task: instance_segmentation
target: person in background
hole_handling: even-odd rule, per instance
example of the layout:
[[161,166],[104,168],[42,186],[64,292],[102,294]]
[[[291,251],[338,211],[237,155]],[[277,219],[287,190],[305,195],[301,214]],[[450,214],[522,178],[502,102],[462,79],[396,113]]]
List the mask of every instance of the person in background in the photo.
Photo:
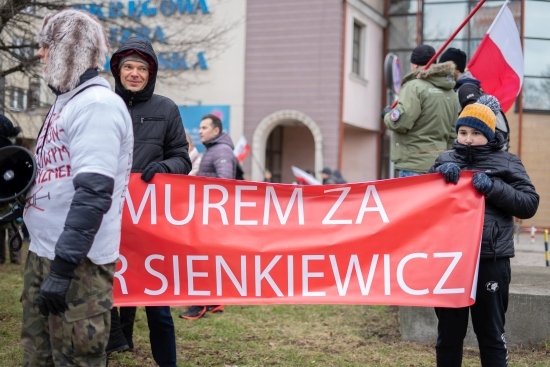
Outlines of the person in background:
[[39,48],[37,54],[43,65],[43,78],[57,97],[46,117],[37,139],[35,158],[37,171],[34,183],[28,193],[24,217],[31,239],[24,272],[24,284],[21,299],[23,310],[21,341],[23,348],[23,366],[72,366],[105,367],[107,362],[106,348],[111,321],[110,312],[114,301],[112,293],[116,262],[119,258],[122,212],[132,161],[133,134],[130,116],[122,100],[113,92],[107,80],[97,73],[104,65],[109,47],[106,33],[98,19],[87,12],[71,9],[45,15],[37,36]]
[[325,185],[326,184],[336,184],[336,182],[333,176],[332,175],[332,171],[329,167],[325,167],[321,172],[322,179],[322,183]]
[[426,70],[421,69],[435,56],[435,49],[428,45],[419,45],[413,51],[411,57],[411,72],[404,77],[399,95],[399,100],[396,107],[392,109],[388,106],[382,111],[382,117],[388,129],[392,131],[392,138],[390,154],[400,177],[404,177],[422,174],[427,172],[439,154],[445,150],[450,149],[455,138],[454,124],[458,115],[458,101],[453,89],[455,85],[454,76],[455,67],[453,62],[433,64]]
[[[135,141],[133,150],[134,156],[132,171],[141,173],[141,179],[145,182],[150,182],[156,173],[187,174],[191,171],[191,163],[188,153],[188,146],[183,125],[178,107],[171,99],[154,93],[158,68],[158,60],[151,44],[146,39],[131,37],[111,56],[110,67],[115,80],[115,91],[126,104],[133,122]],[[177,362],[175,332],[173,320],[169,306],[145,306],[151,347],[154,361],[161,367],[176,367]],[[136,312],[136,307],[121,307],[119,316],[116,308],[112,308],[111,315],[113,320],[109,342],[107,349],[108,353],[133,349],[133,329]]]
[[[225,132],[223,132],[221,119],[213,114],[206,114],[201,120],[199,134],[202,142],[206,148],[201,161],[198,176],[232,179],[236,178],[238,162],[233,152],[234,146],[230,136]],[[197,320],[204,316],[206,312],[217,313],[223,313],[224,309],[224,305],[201,305],[199,306],[190,306],[185,312],[181,313],[178,317],[189,320]]]
[[429,172],[439,172],[447,182],[457,184],[461,170],[477,171],[473,174],[472,183],[476,191],[485,197],[485,211],[477,279],[476,301],[472,306],[460,308],[436,308],[435,312],[438,318],[436,350],[437,367],[458,367],[462,366],[463,342],[467,332],[469,313],[471,313],[473,328],[478,341],[482,367],[508,367],[508,354],[504,327],[509,298],[509,286],[511,278],[510,258],[514,256],[514,217],[525,219],[533,217],[536,213],[540,199],[519,157],[503,150],[504,138],[496,129],[496,113],[500,108],[498,100],[492,96],[486,95],[480,97],[476,103],[465,106],[456,122],[457,138],[453,145],[453,149],[440,154]]
[[272,181],[272,174],[270,170],[266,169],[265,168],[264,177],[264,182],[266,182],[271,183]]
[[347,182],[343,177],[341,173],[338,169],[336,169],[332,172],[332,176],[335,181],[336,184],[346,184]]
[[193,143],[192,139],[189,133],[187,131],[186,134],[186,138],[189,145],[189,157],[191,161],[192,167],[192,168],[188,175],[192,176],[196,176],[199,170],[200,163],[202,159],[202,157],[198,150]]

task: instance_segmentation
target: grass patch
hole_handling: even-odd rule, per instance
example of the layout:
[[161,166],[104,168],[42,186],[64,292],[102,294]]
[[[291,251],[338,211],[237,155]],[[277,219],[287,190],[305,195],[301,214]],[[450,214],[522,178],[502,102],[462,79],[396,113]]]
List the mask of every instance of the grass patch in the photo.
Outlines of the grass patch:
[[[265,305],[261,306],[226,306],[224,314],[211,314],[197,321],[189,321],[177,318],[182,309],[172,309],[176,326],[179,367],[204,366],[237,367],[250,366],[381,366],[426,367],[435,365],[435,351],[433,346],[400,341],[396,307],[375,306],[311,305]],[[22,350],[19,341],[21,322],[21,305],[19,301],[23,282],[23,265],[0,265],[2,280],[0,287],[0,344],[0,365],[4,367],[21,366]],[[143,308],[137,308],[134,342],[136,349],[135,353],[115,353],[109,363],[109,367],[156,367],[151,355],[146,316]],[[510,350],[510,367],[550,367],[550,342],[534,347],[530,350]],[[480,365],[477,348],[465,348],[463,367],[477,367]]]

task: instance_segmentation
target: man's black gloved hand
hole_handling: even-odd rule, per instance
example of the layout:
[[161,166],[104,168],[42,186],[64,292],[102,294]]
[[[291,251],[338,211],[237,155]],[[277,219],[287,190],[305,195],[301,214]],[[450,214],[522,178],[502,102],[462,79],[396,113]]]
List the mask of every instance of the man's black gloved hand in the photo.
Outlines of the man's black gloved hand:
[[148,182],[151,180],[156,173],[167,173],[167,172],[163,165],[157,162],[152,162],[146,166],[142,173],[141,178],[143,181]]
[[48,316],[50,313],[56,316],[65,312],[68,308],[65,298],[71,281],[71,278],[60,275],[53,271],[51,271],[49,275],[40,286],[38,304],[41,315]]
[[436,171],[444,175],[445,180],[447,183],[451,183],[451,182],[455,184],[458,182],[460,175],[460,168],[457,164],[452,162],[448,162],[441,165],[436,168]]
[[493,189],[494,185],[492,180],[483,172],[477,172],[473,174],[473,185],[480,194],[486,195],[490,194]]
[[392,109],[389,105],[385,107],[384,108],[382,111],[381,116],[383,120],[385,116],[385,115],[391,111]]

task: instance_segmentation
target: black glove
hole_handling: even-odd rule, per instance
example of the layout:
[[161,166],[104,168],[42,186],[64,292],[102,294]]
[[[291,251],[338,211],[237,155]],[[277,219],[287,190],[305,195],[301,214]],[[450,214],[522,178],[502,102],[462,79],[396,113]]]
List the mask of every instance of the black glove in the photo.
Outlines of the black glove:
[[477,191],[481,194],[486,195],[490,194],[493,189],[494,185],[492,180],[483,172],[477,172],[473,174],[473,185]]
[[460,167],[455,163],[449,162],[441,165],[436,168],[436,172],[442,173],[447,183],[451,183],[451,182],[455,184],[458,182],[460,175]]
[[152,162],[146,166],[142,173],[141,178],[143,181],[148,182],[151,180],[156,173],[167,173],[167,172],[163,165],[157,162]]
[[391,111],[392,109],[389,105],[385,107],[384,108],[382,111],[381,116],[383,120],[385,116],[385,115]]
[[50,313],[56,316],[65,312],[68,308],[65,298],[71,281],[71,278],[60,275],[53,271],[51,271],[49,275],[40,286],[38,304],[41,315],[48,316]]

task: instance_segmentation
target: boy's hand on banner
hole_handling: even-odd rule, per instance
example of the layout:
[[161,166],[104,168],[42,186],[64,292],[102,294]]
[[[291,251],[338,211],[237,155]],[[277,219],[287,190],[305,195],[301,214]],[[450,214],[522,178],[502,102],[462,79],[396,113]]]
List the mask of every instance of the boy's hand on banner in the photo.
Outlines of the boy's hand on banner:
[[449,162],[441,165],[436,168],[436,171],[444,175],[445,180],[447,183],[451,183],[451,182],[455,184],[457,183],[460,177],[460,167],[455,163]]
[[473,174],[473,185],[479,193],[480,193],[487,196],[491,193],[492,190],[494,185],[492,180],[483,172],[477,172]]

